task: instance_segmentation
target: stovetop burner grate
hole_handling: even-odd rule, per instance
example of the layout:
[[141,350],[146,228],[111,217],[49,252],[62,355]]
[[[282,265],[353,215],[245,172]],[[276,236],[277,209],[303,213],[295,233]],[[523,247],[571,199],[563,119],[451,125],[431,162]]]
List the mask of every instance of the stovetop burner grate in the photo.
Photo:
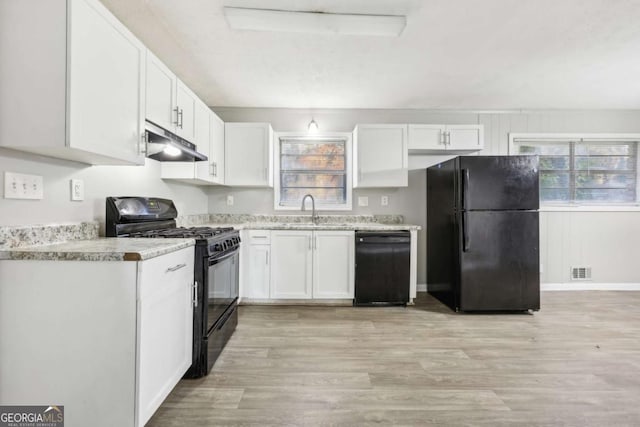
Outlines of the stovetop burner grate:
[[230,227],[220,227],[216,228],[208,227],[179,227],[177,228],[169,228],[130,233],[127,237],[137,238],[135,237],[144,238],[188,238],[205,239],[219,235],[234,230]]

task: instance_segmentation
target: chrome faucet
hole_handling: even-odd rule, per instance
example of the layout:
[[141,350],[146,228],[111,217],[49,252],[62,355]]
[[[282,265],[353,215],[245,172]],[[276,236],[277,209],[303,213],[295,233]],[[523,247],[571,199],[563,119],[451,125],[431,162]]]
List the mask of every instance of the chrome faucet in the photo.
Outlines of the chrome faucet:
[[313,224],[318,224],[319,218],[318,214],[316,212],[315,205],[315,201],[314,197],[310,194],[306,194],[302,199],[302,203],[301,210],[303,211],[307,210],[305,208],[305,202],[307,198],[307,197],[311,198],[312,204],[312,220]]

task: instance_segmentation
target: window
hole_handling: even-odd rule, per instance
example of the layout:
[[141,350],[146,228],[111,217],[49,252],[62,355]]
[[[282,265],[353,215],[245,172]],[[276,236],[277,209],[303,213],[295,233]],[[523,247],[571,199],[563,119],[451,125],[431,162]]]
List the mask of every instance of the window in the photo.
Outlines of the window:
[[317,208],[328,210],[338,210],[351,209],[351,181],[349,164],[351,144],[350,137],[331,136],[317,137],[288,136],[280,133],[277,137],[276,159],[277,173],[275,189],[275,208],[297,210],[301,209],[301,202],[304,195],[309,194],[313,195]]
[[637,189],[638,173],[638,141],[624,138],[590,138],[586,137],[576,138],[512,137],[512,145],[514,154],[535,154],[539,155],[540,191],[541,202],[552,203],[599,204],[613,204],[636,203],[638,199]]

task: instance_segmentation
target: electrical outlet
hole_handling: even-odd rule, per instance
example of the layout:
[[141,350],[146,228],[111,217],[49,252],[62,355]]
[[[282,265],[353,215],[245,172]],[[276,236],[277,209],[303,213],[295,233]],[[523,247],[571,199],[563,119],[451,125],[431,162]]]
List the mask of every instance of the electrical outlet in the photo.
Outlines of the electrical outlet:
[[70,181],[71,185],[71,200],[74,201],[80,201],[84,200],[84,184],[83,180],[79,179],[73,179]]
[[234,196],[232,195],[227,195],[226,202],[228,206],[233,206],[234,204]]
[[388,206],[389,202],[389,197],[387,196],[381,196],[380,202],[381,204],[381,206]]
[[368,206],[368,197],[366,196],[359,196],[358,199],[358,205],[360,206],[364,206],[364,207]]
[[27,199],[38,200],[43,199],[43,176],[5,172],[4,177],[5,188],[4,189],[4,197],[8,199]]

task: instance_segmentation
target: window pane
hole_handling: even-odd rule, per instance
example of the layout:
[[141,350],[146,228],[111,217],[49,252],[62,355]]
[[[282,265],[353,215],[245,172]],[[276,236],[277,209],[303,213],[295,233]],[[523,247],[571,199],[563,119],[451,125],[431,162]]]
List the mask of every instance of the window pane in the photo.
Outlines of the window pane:
[[279,205],[300,207],[302,198],[306,194],[313,195],[317,205],[338,205],[346,203],[347,188],[346,161],[346,140],[336,140],[280,139],[280,169],[279,173],[280,183]]
[[319,143],[311,142],[285,141],[281,143],[281,154],[285,155],[289,154],[298,155],[345,155],[345,145],[344,141],[323,142]]
[[592,157],[576,156],[575,161],[575,168],[578,170],[635,170],[635,158],[618,156]]
[[570,182],[570,174],[567,172],[540,172],[540,188],[569,188]]
[[570,170],[570,156],[562,157],[554,157],[542,156],[539,160],[539,170]]
[[297,156],[289,155],[283,155],[281,158],[281,170],[345,170],[345,156],[306,155]]
[[578,172],[576,175],[576,187],[579,188],[628,188],[632,189],[635,188],[635,175],[631,174],[602,173],[584,172]]
[[345,176],[342,174],[337,175],[331,174],[305,174],[283,173],[281,175],[281,186],[289,188],[292,187],[340,187],[340,188],[345,186]]
[[570,193],[569,189],[548,189],[540,188],[540,197],[541,201],[559,201],[566,202],[570,201]]
[[346,202],[346,195],[344,189],[329,189],[307,188],[283,188],[281,191],[281,200],[280,204],[283,206],[301,206],[301,201],[305,194],[312,194],[317,204],[321,203],[324,204],[341,204]]
[[609,144],[603,143],[576,143],[575,148],[575,155],[622,155],[626,156],[631,155],[635,155],[634,144],[626,143]]
[[553,144],[546,144],[542,143],[538,145],[522,143],[523,144],[518,144],[519,148],[519,153],[522,154],[554,155],[559,156],[566,155],[567,157],[570,153],[570,148],[567,143]]
[[635,202],[635,190],[625,189],[576,189],[576,201],[614,202]]

